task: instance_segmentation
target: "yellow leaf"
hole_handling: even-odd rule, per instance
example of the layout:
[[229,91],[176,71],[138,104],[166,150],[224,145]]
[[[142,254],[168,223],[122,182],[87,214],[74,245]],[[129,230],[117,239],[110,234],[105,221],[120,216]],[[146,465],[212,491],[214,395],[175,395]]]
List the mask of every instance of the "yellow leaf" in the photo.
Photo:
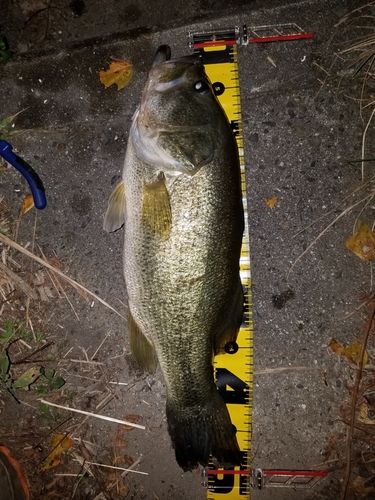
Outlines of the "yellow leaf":
[[[340,355],[344,355],[348,361],[358,366],[360,357],[361,345],[355,341],[352,345],[345,348],[339,343],[335,339],[331,339],[329,346],[335,354]],[[363,360],[363,366],[367,365],[368,359],[368,355],[365,350]]]
[[[358,366],[360,358],[361,344],[355,342],[350,346],[345,348],[344,350],[344,354],[349,361]],[[363,364],[364,367],[367,363],[368,357],[366,350],[364,353]]]
[[100,81],[107,87],[111,86],[112,84],[116,84],[119,90],[127,86],[131,79],[133,75],[133,68],[131,62],[128,62],[117,59],[114,59],[110,66],[109,70],[105,71],[100,71]]
[[51,441],[50,450],[51,450],[49,455],[47,458],[47,462],[43,468],[44,469],[49,469],[55,467],[60,464],[62,452],[68,450],[72,447],[74,443],[72,439],[67,437],[63,434],[57,434],[53,436]]
[[373,260],[375,257],[375,233],[363,222],[360,219],[358,222],[358,229],[356,233],[346,241],[346,248],[352,251],[363,261],[367,262]]
[[30,194],[26,196],[22,204],[20,216],[22,217],[24,215],[32,208],[34,207],[34,200],[32,195]]
[[268,205],[270,209],[273,209],[275,205],[278,200],[278,197],[274,196],[272,198],[268,200],[266,199],[265,201],[267,205]]
[[369,409],[368,405],[364,403],[365,404],[362,404],[359,411],[358,420],[363,423],[370,425],[374,425],[375,424],[375,420],[370,418],[369,413]]
[[40,375],[40,367],[32,367],[22,374],[18,379],[13,382],[12,387],[15,388],[26,388],[34,382]]

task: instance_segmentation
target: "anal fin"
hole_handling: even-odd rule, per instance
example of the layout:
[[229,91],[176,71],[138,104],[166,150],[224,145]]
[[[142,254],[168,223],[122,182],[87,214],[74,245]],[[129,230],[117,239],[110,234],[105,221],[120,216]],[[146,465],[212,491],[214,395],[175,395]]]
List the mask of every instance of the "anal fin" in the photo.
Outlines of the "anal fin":
[[128,328],[130,343],[131,351],[139,365],[150,373],[154,373],[156,371],[157,363],[157,358],[155,350],[153,345],[147,338],[138,326],[129,310],[128,317]]

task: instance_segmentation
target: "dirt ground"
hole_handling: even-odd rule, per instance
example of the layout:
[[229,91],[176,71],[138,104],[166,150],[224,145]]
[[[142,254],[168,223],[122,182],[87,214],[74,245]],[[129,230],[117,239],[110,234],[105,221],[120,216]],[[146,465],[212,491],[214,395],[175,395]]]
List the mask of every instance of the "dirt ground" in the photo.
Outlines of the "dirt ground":
[[[358,216],[371,227],[373,223],[372,181],[352,195],[362,182],[360,164],[347,162],[361,158],[363,133],[373,108],[358,109],[363,80],[352,78],[351,63],[343,55],[331,66],[335,54],[359,34],[349,29],[361,24],[358,20],[336,26],[345,15],[364,2],[331,0],[286,2],[209,2],[121,2],[110,0],[106,3],[59,0],[0,1],[1,27],[14,54],[6,64],[0,60],[0,120],[24,110],[1,134],[21,132],[7,137],[17,152],[35,168],[45,183],[48,206],[42,211],[31,210],[20,218],[21,205],[29,191],[26,183],[16,171],[0,163],[0,230],[107,302],[118,312],[113,312],[95,298],[0,241],[0,341],[9,355],[13,381],[28,370],[43,367],[41,376],[25,388],[12,388],[3,376],[0,399],[1,444],[9,447],[27,477],[32,499],[93,500],[103,498],[197,500],[206,498],[199,470],[186,474],[177,466],[166,427],[164,382],[159,371],[152,377],[139,370],[130,353],[126,329],[126,300],[121,261],[123,233],[107,234],[101,229],[107,200],[121,172],[131,118],[138,103],[152,55],[159,43],[169,43],[175,56],[188,53],[187,31],[240,24],[257,25],[295,22],[315,35],[315,39],[239,48],[239,56],[253,282],[254,370],[252,464],[263,469],[325,469],[330,475],[311,490],[272,488],[252,492],[251,498],[266,500],[337,499],[345,468],[345,441],[357,367],[328,347],[333,338],[345,346],[362,341],[373,299],[371,264],[363,262],[344,245],[355,229]],[[364,382],[359,392],[352,453],[353,467],[347,499],[374,498],[373,396],[374,338],[372,322]],[[113,57],[132,60],[135,75],[126,90],[104,89],[98,78],[99,73]],[[48,469],[52,437],[58,434],[74,440],[58,466]],[[141,429],[87,417],[41,403],[40,399],[59,405],[122,419],[146,427]],[[309,249],[310,243],[345,209],[369,196],[341,218]],[[365,140],[365,156],[372,159],[375,142],[371,122]],[[104,465],[135,469],[124,476]],[[372,162],[365,166],[365,181],[372,180]],[[264,200],[278,197],[274,210]],[[370,80],[366,99],[374,95]],[[290,269],[305,249],[307,253]]]

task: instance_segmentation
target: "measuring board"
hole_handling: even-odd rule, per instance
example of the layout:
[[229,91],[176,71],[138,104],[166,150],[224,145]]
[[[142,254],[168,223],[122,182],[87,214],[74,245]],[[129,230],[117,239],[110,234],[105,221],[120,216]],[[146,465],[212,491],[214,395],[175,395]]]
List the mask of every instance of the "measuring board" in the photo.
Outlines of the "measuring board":
[[[237,46],[232,33],[223,34],[227,41],[230,39],[234,42],[213,46],[202,43],[194,44],[194,52],[200,55],[207,74],[212,83],[214,91],[226,114],[237,141],[241,172],[241,179],[245,220],[245,227],[240,260],[240,276],[244,290],[245,302],[245,315],[236,342],[228,343],[225,347],[226,354],[216,356],[214,360],[214,370],[217,387],[227,406],[233,424],[237,430],[236,434],[242,457],[241,466],[225,470],[225,474],[215,471],[213,465],[208,467],[204,472],[207,476],[207,498],[211,500],[220,499],[239,499],[250,498],[250,479],[249,474],[250,464],[251,424],[253,358],[253,340],[252,309],[249,242],[247,214],[247,204],[241,114],[240,91],[238,71]],[[241,470],[247,471],[241,475]]]
[[247,46],[252,43],[277,42],[304,39],[312,39],[314,35],[306,32],[295,23],[288,23],[247,28],[246,24],[232,29],[189,33],[189,45],[201,58],[216,95],[226,113],[237,141],[239,153],[245,222],[245,227],[240,260],[240,275],[244,291],[244,318],[236,342],[228,343],[224,349],[227,354],[216,356],[214,360],[214,373],[217,387],[227,406],[231,419],[237,430],[236,434],[242,456],[241,466],[216,470],[212,463],[202,471],[203,484],[207,489],[207,500],[231,499],[250,499],[250,488],[261,489],[265,486],[301,488],[312,488],[321,478],[327,475],[327,471],[294,471],[250,469],[250,458],[252,427],[253,354],[253,329],[249,239],[247,213],[246,181],[245,176],[238,62],[237,45]]

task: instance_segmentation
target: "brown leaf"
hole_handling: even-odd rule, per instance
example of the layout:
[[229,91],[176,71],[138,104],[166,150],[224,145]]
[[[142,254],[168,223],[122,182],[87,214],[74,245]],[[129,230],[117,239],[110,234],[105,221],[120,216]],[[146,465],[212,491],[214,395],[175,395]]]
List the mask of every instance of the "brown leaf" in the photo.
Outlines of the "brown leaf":
[[329,344],[329,346],[334,353],[339,355],[343,354],[344,348],[343,346],[334,339],[332,338]]
[[[122,419],[130,423],[136,423],[139,419],[139,415],[132,414],[125,416],[124,419]],[[131,426],[125,425],[119,425],[118,431],[131,430],[132,430],[135,428]]]
[[126,455],[119,455],[114,459],[113,464],[116,466],[125,466],[129,467],[129,466],[133,465],[134,461],[131,456],[124,454]]
[[356,233],[346,241],[346,247],[358,256],[362,261],[367,262],[372,261],[375,257],[375,233],[363,222],[360,219],[358,222],[358,229]]
[[74,443],[72,439],[67,437],[63,434],[57,434],[52,437],[50,448],[51,452],[47,458],[47,461],[43,469],[49,469],[55,467],[60,464],[62,452],[68,450],[72,447]]
[[367,487],[366,482],[371,482],[367,479],[360,476],[357,476],[355,480],[354,480],[352,484],[357,493],[358,494],[359,494],[361,498],[365,499],[374,498],[375,490],[373,486],[368,486]]
[[100,71],[100,81],[104,84],[106,88],[112,85],[112,84],[116,84],[119,91],[123,88],[128,85],[133,75],[133,68],[131,62],[127,61],[123,61],[119,59],[114,59],[110,66],[109,70],[105,71]]
[[[348,361],[358,366],[360,357],[361,345],[357,342],[353,342],[352,346],[344,347],[334,339],[331,339],[329,346],[335,354],[340,355],[344,354]],[[367,365],[368,359],[368,355],[366,351],[365,351],[363,359],[363,366]]]
[[270,209],[273,209],[275,205],[278,200],[278,197],[274,196],[272,198],[267,200],[266,198],[265,201],[267,205],[268,205]]
[[20,215],[20,217],[21,217],[34,207],[34,200],[32,195],[30,194],[26,196],[22,204]]

